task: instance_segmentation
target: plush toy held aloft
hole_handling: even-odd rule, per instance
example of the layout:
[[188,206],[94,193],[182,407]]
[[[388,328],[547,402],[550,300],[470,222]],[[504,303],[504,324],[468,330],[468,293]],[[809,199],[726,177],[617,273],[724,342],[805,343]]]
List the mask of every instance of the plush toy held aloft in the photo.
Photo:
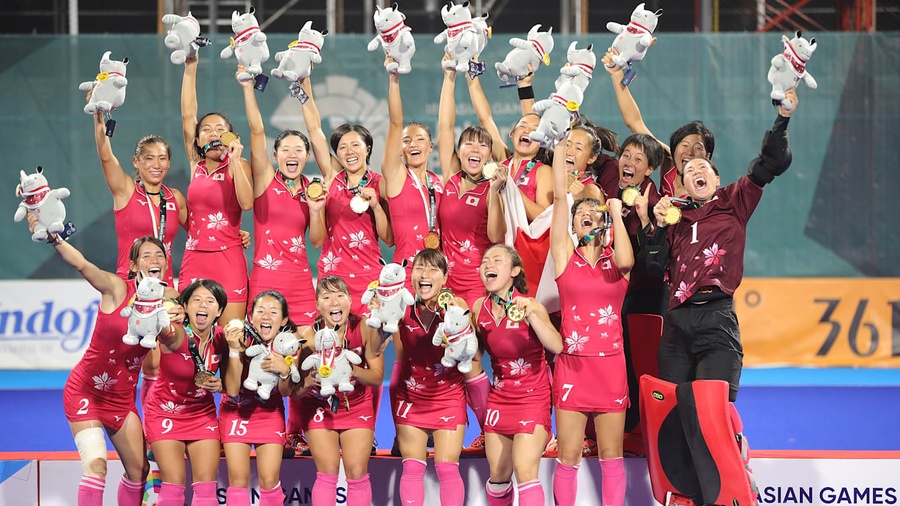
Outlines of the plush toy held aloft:
[[529,64],[535,72],[542,63],[548,66],[550,65],[550,54],[554,46],[554,40],[552,36],[552,27],[546,32],[539,31],[541,25],[537,24],[530,29],[525,40],[518,38],[513,38],[508,42],[514,47],[506,56],[502,62],[497,62],[495,66],[499,78],[505,82],[516,81],[528,75]]
[[782,35],[782,40],[784,47],[783,52],[772,58],[767,78],[772,85],[772,90],[770,96],[774,105],[780,105],[789,111],[793,106],[790,101],[785,98],[785,93],[797,86],[798,81],[802,80],[810,89],[817,90],[817,82],[806,70],[806,65],[817,47],[816,39],[805,40],[800,31],[796,31],[794,38],[789,40],[787,36]]
[[289,44],[287,50],[276,53],[275,60],[280,65],[272,71],[272,76],[278,79],[285,79],[292,82],[300,81],[306,78],[311,74],[312,64],[318,64],[322,62],[321,51],[328,30],[320,31],[312,29],[312,21],[307,21],[299,31],[297,40]]
[[211,44],[208,39],[200,37],[200,24],[189,11],[187,15],[183,17],[175,14],[167,14],[162,17],[162,22],[171,25],[164,40],[166,47],[172,50],[170,57],[171,62],[178,65],[183,64],[188,57],[192,57],[196,55],[199,48]]
[[[245,66],[247,71],[237,75],[238,80],[245,82],[257,76],[262,75],[262,63],[266,62],[270,55],[267,43],[267,36],[260,30],[258,21],[254,14],[255,10],[251,8],[249,12],[243,14],[233,11],[231,25],[235,36],[231,38],[230,45],[220,52],[220,59],[228,59],[234,54],[239,64]],[[266,87],[258,79],[257,89]]]
[[329,328],[319,329],[315,334],[315,352],[303,361],[301,369],[305,371],[315,368],[320,380],[320,386],[319,393],[321,397],[328,398],[337,391],[346,393],[354,391],[354,386],[351,382],[352,368],[351,364],[359,365],[362,361],[358,354],[348,349],[342,348],[338,343],[338,335],[339,325],[333,329]]
[[[633,10],[628,26],[613,22],[608,22],[606,26],[608,31],[617,34],[611,47],[619,53],[612,52],[613,63],[623,69],[628,69],[632,63],[643,59],[649,47],[655,44],[656,40],[652,35],[657,25],[659,16],[663,13],[662,8],[654,12],[643,9],[645,4],[641,3]],[[631,71],[631,79],[635,73]]]
[[127,80],[126,76],[126,66],[128,62],[128,57],[120,61],[110,60],[111,51],[107,51],[102,56],[99,67],[100,72],[93,81],[82,82],[79,86],[79,91],[92,91],[91,98],[84,108],[84,113],[91,115],[96,114],[98,110],[107,113],[120,107],[124,104],[126,93]]
[[248,370],[248,375],[243,384],[244,388],[251,391],[255,391],[260,399],[267,400],[271,397],[271,393],[278,385],[279,377],[277,373],[263,371],[261,367],[262,361],[273,352],[284,356],[286,361],[291,367],[290,376],[295,383],[299,383],[300,379],[299,372],[294,364],[294,355],[299,348],[300,342],[293,333],[285,332],[280,332],[272,341],[271,345],[255,344],[245,349],[245,354],[251,359]]
[[32,234],[32,241],[37,242],[46,242],[49,233],[58,234],[65,229],[66,208],[62,201],[70,195],[70,191],[66,188],[50,189],[47,180],[43,174],[43,168],[38,166],[35,173],[29,175],[20,170],[20,183],[16,189],[16,195],[23,198],[14,216],[15,223],[23,220],[28,212],[32,212],[38,217],[38,222]]
[[374,15],[374,23],[378,34],[369,42],[367,49],[371,52],[376,50],[380,44],[385,54],[394,60],[385,68],[389,73],[408,74],[411,70],[411,60],[416,51],[415,42],[409,26],[405,25],[406,16],[400,11],[396,1],[392,6],[384,9],[377,5]]
[[451,58],[442,62],[443,67],[448,69],[455,68],[457,72],[465,72],[469,70],[469,62],[482,52],[492,31],[486,25],[487,12],[481,16],[473,19],[468,7],[470,2],[466,1],[462,4],[449,3],[441,8],[441,17],[447,28],[437,35],[433,40],[437,45],[446,42],[445,51]]
[[470,321],[470,311],[454,305],[449,305],[446,310],[444,320],[439,324],[432,341],[435,346],[446,345],[441,364],[448,368],[456,366],[461,373],[466,374],[472,370],[472,361],[477,351],[478,344],[476,335]]
[[380,307],[372,310],[372,316],[366,320],[367,326],[377,329],[382,328],[388,334],[396,333],[399,328],[399,321],[403,318],[407,307],[412,306],[415,302],[413,295],[405,287],[407,259],[403,260],[402,264],[387,263],[381,258],[380,262],[383,266],[378,280],[371,283],[363,294],[361,300],[362,304],[368,304],[376,295],[380,303]]
[[529,133],[529,137],[545,148],[552,148],[563,136],[575,118],[583,100],[583,91],[575,82],[563,83],[560,88],[547,99],[536,102],[532,108],[535,113],[541,114],[541,118],[537,129]]
[[163,304],[163,299],[167,283],[157,278],[144,276],[138,285],[134,300],[120,311],[120,316],[128,318],[128,330],[122,339],[125,344],[132,345],[139,344],[146,349],[153,349],[157,346],[156,338],[159,333],[170,325],[170,318]]
[[585,49],[577,49],[577,41],[573,41],[567,49],[567,62],[560,70],[560,75],[555,82],[555,89],[559,90],[564,83],[574,83],[584,92],[591,81],[594,68],[596,64],[596,57],[593,51],[593,45],[589,44]]

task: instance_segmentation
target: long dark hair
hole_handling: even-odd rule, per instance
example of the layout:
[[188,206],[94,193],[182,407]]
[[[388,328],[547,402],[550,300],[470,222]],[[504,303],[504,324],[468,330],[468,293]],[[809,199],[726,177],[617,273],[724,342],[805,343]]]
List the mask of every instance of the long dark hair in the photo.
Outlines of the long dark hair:
[[522,259],[515,249],[505,244],[499,243],[501,244],[495,244],[489,248],[485,253],[486,256],[488,251],[497,248],[503,249],[511,258],[512,268],[519,267],[520,271],[518,275],[513,276],[513,286],[519,293],[526,294],[528,293],[528,289],[525,272]]
[[256,295],[250,305],[250,312],[251,314],[257,303],[264,297],[270,297],[275,299],[280,304],[283,317],[287,318],[287,323],[279,330],[289,332],[293,332],[297,330],[297,326],[290,318],[288,310],[288,304],[286,298],[279,292],[275,290],[266,290]]

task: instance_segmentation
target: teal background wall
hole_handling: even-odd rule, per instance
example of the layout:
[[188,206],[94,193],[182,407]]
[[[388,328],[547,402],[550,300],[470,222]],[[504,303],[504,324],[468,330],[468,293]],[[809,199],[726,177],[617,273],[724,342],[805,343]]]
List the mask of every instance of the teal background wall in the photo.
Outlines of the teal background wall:
[[[761,277],[900,276],[900,237],[891,222],[900,215],[897,133],[900,129],[900,33],[852,34],[816,34],[818,49],[807,67],[820,84],[815,92],[800,86],[800,109],[789,125],[794,159],[791,169],[768,187],[749,227],[745,275]],[[24,225],[11,220],[19,201],[14,195],[19,169],[28,172],[42,164],[53,187],[68,187],[73,195],[64,202],[80,231],[71,241],[99,266],[113,270],[116,252],[111,198],[103,180],[94,145],[91,118],[83,113],[84,97],[77,84],[95,77],[101,53],[111,49],[114,60],[129,57],[126,104],[113,115],[119,123],[112,141],[115,154],[128,170],[135,141],[146,133],[159,133],[173,145],[173,163],[166,183],[186,191],[188,171],[182,144],[179,103],[182,68],[171,64],[161,36],[147,35],[72,37],[0,36],[4,50],[0,62],[0,141],[6,159],[0,183],[0,238],[7,251],[0,266],[0,279],[73,277],[78,275],[61,264],[49,248],[32,243]],[[694,119],[703,120],[716,134],[715,160],[726,184],[738,179],[757,152],[763,134],[775,117],[765,76],[772,56],[781,50],[780,34],[693,35],[660,33],[631,87],[648,127],[664,141],[677,126]],[[321,63],[311,77],[327,131],[345,121],[359,122],[370,128],[377,139],[371,165],[378,168],[387,124],[386,107],[387,77],[382,67],[382,54],[366,52],[367,36],[327,36]],[[405,118],[436,126],[441,76],[441,47],[433,44],[431,35],[418,35],[412,74],[401,77]],[[233,77],[236,61],[217,58],[228,38],[220,35],[202,54],[199,78],[200,112],[219,111],[230,116],[240,134],[247,131],[241,92]],[[514,88],[501,89],[492,65],[508,52],[507,38],[523,34],[495,34],[482,58],[490,68],[481,78],[498,124],[505,133],[520,114]],[[289,96],[286,82],[271,79],[265,92],[257,95],[270,138],[287,127],[304,129],[299,103]],[[615,104],[610,78],[598,65],[581,111],[624,137],[627,133]],[[539,99],[549,94],[571,38],[557,36],[550,66],[537,71],[534,88]],[[461,75],[457,81],[458,129],[476,122]],[[593,43],[599,58],[613,37],[603,32],[578,38],[579,47]],[[269,46],[272,54],[283,49],[295,37],[270,33]],[[179,266],[184,234],[179,235],[174,262]],[[252,231],[252,216],[246,213],[243,228]],[[267,73],[277,65],[272,58],[264,66]],[[317,171],[311,160],[306,173]]]

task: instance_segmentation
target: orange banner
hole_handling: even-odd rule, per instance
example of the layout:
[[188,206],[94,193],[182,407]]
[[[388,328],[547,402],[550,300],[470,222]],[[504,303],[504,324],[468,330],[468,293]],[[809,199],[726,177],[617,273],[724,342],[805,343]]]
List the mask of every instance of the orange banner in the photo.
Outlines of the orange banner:
[[740,324],[745,366],[781,366],[900,367],[900,279],[828,278],[746,278],[733,298]]

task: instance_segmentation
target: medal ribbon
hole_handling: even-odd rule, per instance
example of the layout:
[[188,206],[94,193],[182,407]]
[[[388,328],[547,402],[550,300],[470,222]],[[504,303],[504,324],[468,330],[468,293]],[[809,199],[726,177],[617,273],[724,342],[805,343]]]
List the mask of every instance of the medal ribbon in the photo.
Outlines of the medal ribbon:
[[244,321],[245,336],[249,336],[254,343],[266,346],[266,343],[261,336],[253,326],[248,322]]
[[704,204],[695,202],[687,198],[680,198],[670,197],[670,202],[677,207],[681,208],[683,210],[691,210],[700,208]]
[[370,174],[368,169],[356,187],[350,188],[349,177],[345,169],[343,173],[343,177],[345,185],[350,193],[355,196],[360,194],[362,188],[363,188],[368,184]]
[[197,372],[204,372],[208,371],[208,364],[210,360],[210,350],[209,341],[204,348],[201,359],[201,354],[198,348],[198,344],[194,338],[194,333],[189,324],[184,328],[188,342],[188,349],[194,361]]
[[[521,186],[524,180],[533,169],[537,163],[537,159],[530,159],[527,163],[522,171],[516,179],[516,185]],[[512,164],[514,160],[514,157],[510,157],[508,168],[512,169]]]
[[145,194],[147,200],[148,208],[150,215],[152,227],[154,231],[154,236],[162,242],[164,242],[166,222],[166,200],[164,187],[161,186],[158,194],[160,199],[159,206],[159,221],[156,220],[153,210],[154,204],[150,195],[142,181],[138,180],[140,187]]
[[483,173],[477,180],[468,174],[464,171],[460,171],[460,175],[461,174],[463,178],[472,183],[477,185],[487,181],[490,179],[484,177]]
[[507,295],[505,299],[493,293],[492,292],[490,296],[491,300],[503,308],[505,312],[508,312],[509,308],[514,305],[512,301],[514,291],[514,287],[510,286],[508,290]]
[[428,173],[425,174],[426,186],[428,193],[428,201],[426,202],[425,196],[422,190],[422,185],[412,171],[407,167],[409,176],[412,180],[422,199],[425,210],[429,232],[434,232],[436,229],[436,199],[435,190]]

